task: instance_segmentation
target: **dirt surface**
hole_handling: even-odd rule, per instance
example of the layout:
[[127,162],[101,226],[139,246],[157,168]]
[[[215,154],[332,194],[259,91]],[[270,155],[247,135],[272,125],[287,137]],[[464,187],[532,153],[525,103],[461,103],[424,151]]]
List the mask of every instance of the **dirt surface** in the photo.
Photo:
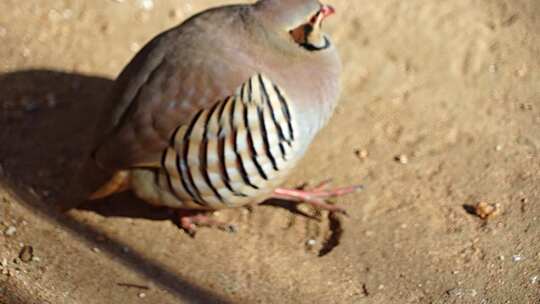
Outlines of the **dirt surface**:
[[[240,229],[236,234],[202,228],[194,239],[179,229],[171,211],[152,208],[127,194],[61,212],[81,202],[65,194],[74,184],[74,171],[89,148],[89,141],[99,108],[117,73],[150,38],[196,12],[226,1],[138,0],[109,1],[63,0],[4,0],[0,2],[0,256],[0,303],[478,303],[540,303],[540,6],[539,0],[426,0],[331,1],[339,14],[326,24],[341,53],[345,65],[341,103],[327,128],[322,132],[287,186],[333,178],[336,185],[363,183],[366,190],[337,200],[351,216],[331,218],[325,212],[312,217],[314,211],[301,207],[300,213],[284,204],[264,204],[251,210],[241,209],[220,212],[216,217],[236,223]],[[496,213],[484,220],[475,215],[474,205],[484,200],[483,215],[495,205]]]

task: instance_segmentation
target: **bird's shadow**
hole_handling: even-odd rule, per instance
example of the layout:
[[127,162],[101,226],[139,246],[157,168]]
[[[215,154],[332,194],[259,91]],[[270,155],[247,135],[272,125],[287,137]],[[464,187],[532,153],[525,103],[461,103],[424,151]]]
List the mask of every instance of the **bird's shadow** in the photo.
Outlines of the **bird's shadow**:
[[[70,189],[78,189],[76,185],[80,169],[87,158],[94,142],[95,125],[108,94],[112,87],[114,81],[104,77],[83,75],[49,70],[24,70],[0,75],[0,184],[19,198],[19,204],[28,205],[28,209],[84,239],[90,246],[103,247],[95,242],[102,234],[94,228],[71,217],[62,211],[74,208],[87,209],[109,216],[122,216],[155,220],[170,219],[170,212],[164,209],[154,208],[142,203],[129,194],[124,194],[93,204],[83,203],[85,195],[76,196],[64,195]],[[158,262],[145,258],[143,254],[131,250],[127,254],[122,249],[129,247],[117,240],[111,242],[105,250],[125,265],[166,289],[174,295],[191,303],[229,303],[219,295],[204,287],[183,278],[175,271],[167,268]]]
[[85,200],[87,193],[75,193],[71,190],[85,189],[76,184],[86,181],[79,178],[87,172],[79,172],[89,155],[95,141],[94,135],[101,110],[114,82],[107,78],[45,70],[28,70],[0,75],[0,126],[0,166],[9,179],[41,198],[44,205],[60,211],[65,211],[74,208],[89,210],[108,216],[119,216],[160,220],[169,218],[167,211],[144,204],[128,192],[101,201],[89,202]]
[[178,224],[173,210],[169,208],[162,208],[150,205],[139,199],[131,192],[125,192],[102,199],[94,201],[86,201],[79,205],[76,209],[91,211],[106,217],[110,217],[141,218],[160,221],[165,220],[170,220]]
[[69,189],[75,186],[77,171],[88,156],[91,147],[99,113],[113,82],[107,78],[45,70],[27,70],[0,75],[0,123],[2,127],[0,131],[0,160],[3,170],[10,180],[21,185],[41,198],[48,206],[63,210],[73,207],[74,202],[62,196]]

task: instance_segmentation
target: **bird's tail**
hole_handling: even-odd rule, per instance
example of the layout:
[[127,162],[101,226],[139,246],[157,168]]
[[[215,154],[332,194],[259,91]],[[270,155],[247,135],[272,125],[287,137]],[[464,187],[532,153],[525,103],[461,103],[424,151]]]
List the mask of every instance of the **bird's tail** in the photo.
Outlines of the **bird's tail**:
[[110,195],[128,190],[130,185],[129,184],[129,179],[130,175],[129,171],[125,170],[120,170],[115,173],[108,181],[91,194],[89,195],[88,200],[94,200],[101,199]]

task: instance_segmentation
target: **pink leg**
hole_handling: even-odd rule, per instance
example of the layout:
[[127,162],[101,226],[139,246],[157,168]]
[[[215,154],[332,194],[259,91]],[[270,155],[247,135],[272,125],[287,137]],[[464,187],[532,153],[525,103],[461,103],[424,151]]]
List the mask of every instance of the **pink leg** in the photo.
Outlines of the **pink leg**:
[[278,188],[274,190],[274,194],[273,197],[286,200],[291,200],[309,204],[319,209],[346,214],[345,208],[326,203],[325,199],[333,197],[337,197],[352,193],[363,188],[363,186],[351,186],[327,190],[326,188],[330,181],[325,181],[311,190],[302,190]]
[[215,227],[224,231],[231,232],[235,232],[236,228],[233,225],[216,220],[211,218],[204,212],[199,211],[195,211],[179,210],[178,213],[181,228],[185,230],[189,235],[194,236],[196,232],[196,227],[198,226]]

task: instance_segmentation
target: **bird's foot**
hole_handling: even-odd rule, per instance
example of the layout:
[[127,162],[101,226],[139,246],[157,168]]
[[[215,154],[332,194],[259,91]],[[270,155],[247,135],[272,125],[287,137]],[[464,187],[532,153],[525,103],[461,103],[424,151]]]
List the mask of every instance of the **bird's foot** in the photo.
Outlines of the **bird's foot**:
[[227,223],[214,219],[209,216],[208,212],[200,211],[179,210],[178,213],[180,227],[186,231],[190,236],[194,237],[197,231],[197,226],[213,227],[228,232],[232,233],[236,232],[236,228],[234,225]]
[[329,198],[337,197],[353,193],[364,188],[362,185],[351,186],[331,189],[327,188],[330,180],[323,182],[310,190],[298,189],[290,189],[278,188],[274,190],[273,198],[275,198],[302,203],[308,204],[318,209],[345,214],[347,214],[346,210],[342,207],[327,203],[325,200]]

